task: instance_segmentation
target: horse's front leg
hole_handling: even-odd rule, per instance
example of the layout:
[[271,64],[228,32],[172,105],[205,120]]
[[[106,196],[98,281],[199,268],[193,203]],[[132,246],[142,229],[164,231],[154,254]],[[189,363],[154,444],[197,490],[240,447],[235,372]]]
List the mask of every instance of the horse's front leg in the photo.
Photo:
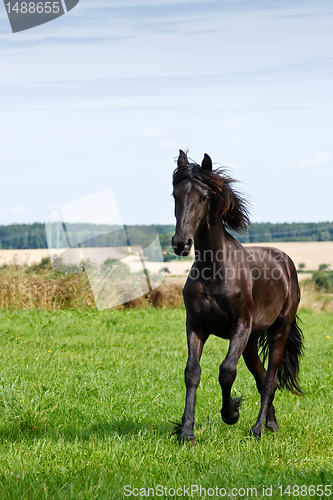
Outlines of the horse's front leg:
[[237,364],[246,346],[251,330],[251,324],[239,324],[231,337],[230,342],[229,349],[226,357],[220,366],[219,377],[219,382],[221,386],[223,402],[222,403],[221,415],[224,422],[229,425],[235,424],[239,418],[239,408],[241,404],[242,398],[231,398],[231,390],[237,374]]
[[195,411],[196,395],[197,390],[200,380],[201,371],[200,360],[204,344],[209,336],[202,328],[193,324],[189,318],[187,318],[186,326],[187,330],[188,358],[185,370],[186,400],[184,412],[181,425],[176,426],[175,430],[179,441],[194,441],[195,438],[193,430],[195,421],[194,415]]

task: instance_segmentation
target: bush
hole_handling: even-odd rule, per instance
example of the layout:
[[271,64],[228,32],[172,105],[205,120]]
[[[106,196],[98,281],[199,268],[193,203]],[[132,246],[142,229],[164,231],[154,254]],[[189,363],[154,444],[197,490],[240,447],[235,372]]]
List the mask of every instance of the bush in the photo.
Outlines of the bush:
[[315,284],[320,290],[324,290],[328,292],[333,292],[333,271],[328,271],[321,269],[320,270],[313,272],[313,280]]

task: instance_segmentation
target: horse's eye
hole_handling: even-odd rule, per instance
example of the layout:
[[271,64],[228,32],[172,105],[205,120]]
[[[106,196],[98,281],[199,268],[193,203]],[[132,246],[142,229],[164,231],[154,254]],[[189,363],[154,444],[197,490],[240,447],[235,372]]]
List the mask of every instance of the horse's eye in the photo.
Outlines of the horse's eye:
[[206,195],[202,198],[201,202],[204,202],[208,200],[209,196],[207,195]]

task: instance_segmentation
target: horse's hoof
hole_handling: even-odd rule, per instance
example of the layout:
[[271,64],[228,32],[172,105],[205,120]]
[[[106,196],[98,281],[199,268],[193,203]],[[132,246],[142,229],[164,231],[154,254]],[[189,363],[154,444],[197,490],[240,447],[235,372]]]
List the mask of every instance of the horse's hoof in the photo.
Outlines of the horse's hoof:
[[239,412],[237,409],[231,417],[226,417],[221,413],[222,418],[223,422],[227,424],[228,425],[233,425],[237,423],[239,419]]
[[191,447],[193,446],[195,442],[195,438],[194,434],[190,436],[184,436],[184,434],[180,433],[177,437],[178,442],[180,445],[189,444],[189,447]]
[[278,432],[279,428],[277,423],[275,422],[266,422],[265,424],[265,428],[271,432]]
[[255,426],[253,426],[250,431],[250,435],[254,437],[255,439],[259,441],[261,437],[261,431],[257,431],[255,428]]
[[172,422],[172,423],[174,427],[171,434],[176,436],[179,444],[189,443],[191,447],[194,444],[195,440],[195,436],[193,432],[189,431],[189,433],[185,435],[182,429],[182,423],[178,422]]
[[195,443],[195,437],[193,438],[187,440],[187,441],[189,448],[193,447]]

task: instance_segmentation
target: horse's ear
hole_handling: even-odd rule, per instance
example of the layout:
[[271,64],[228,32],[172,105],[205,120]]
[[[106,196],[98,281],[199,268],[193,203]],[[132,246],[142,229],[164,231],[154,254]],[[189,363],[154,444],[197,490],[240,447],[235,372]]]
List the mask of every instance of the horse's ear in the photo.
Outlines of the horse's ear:
[[205,153],[204,158],[201,165],[202,169],[206,171],[207,172],[211,172],[212,170],[212,161],[209,155]]
[[180,150],[178,159],[177,163],[179,168],[180,168],[188,164],[188,159],[186,153],[185,153],[181,150]]

